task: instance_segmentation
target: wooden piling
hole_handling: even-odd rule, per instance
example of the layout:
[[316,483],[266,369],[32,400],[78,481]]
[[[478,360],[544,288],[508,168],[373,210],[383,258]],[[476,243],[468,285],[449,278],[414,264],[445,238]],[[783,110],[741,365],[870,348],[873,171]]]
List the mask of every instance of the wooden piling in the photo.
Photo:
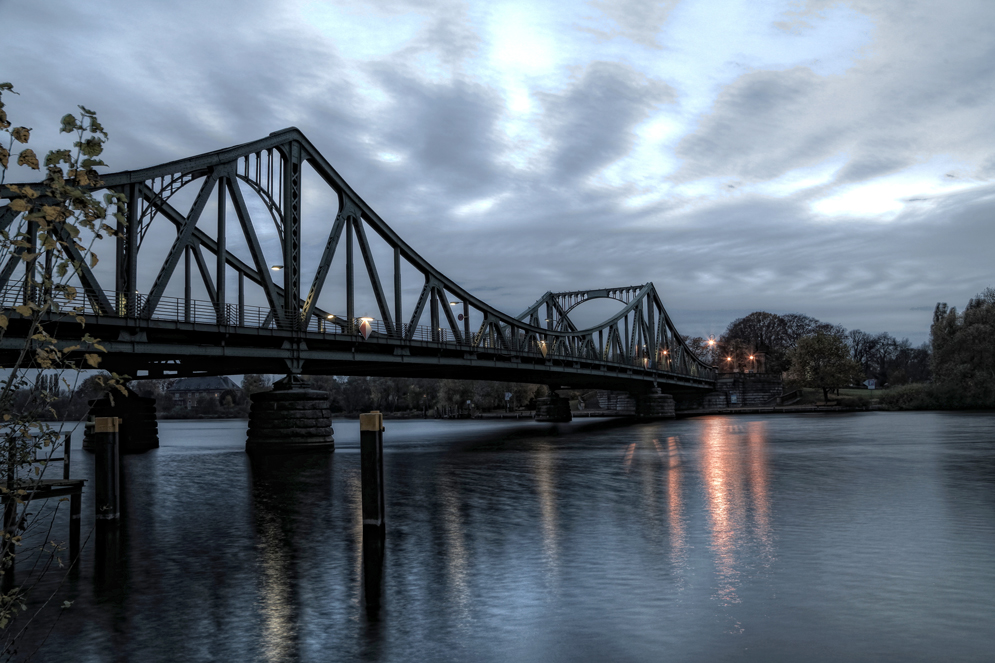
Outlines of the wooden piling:
[[385,520],[383,474],[383,433],[382,414],[378,411],[360,415],[360,431],[363,527],[370,525],[384,528]]
[[95,515],[98,526],[102,524],[117,525],[120,519],[120,474],[119,429],[120,419],[116,417],[95,417],[92,435],[94,449]]
[[382,414],[377,411],[360,415],[360,437],[362,492],[363,544],[364,584],[367,615],[372,620],[378,619],[381,591],[385,545],[385,509],[383,463],[383,431]]

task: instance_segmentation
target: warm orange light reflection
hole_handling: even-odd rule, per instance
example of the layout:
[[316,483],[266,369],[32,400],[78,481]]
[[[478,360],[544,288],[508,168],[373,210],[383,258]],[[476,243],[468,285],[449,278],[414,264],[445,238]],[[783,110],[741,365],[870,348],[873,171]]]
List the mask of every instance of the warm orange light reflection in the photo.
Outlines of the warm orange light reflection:
[[551,572],[554,578],[558,567],[559,560],[558,549],[558,529],[554,461],[554,447],[543,441],[538,448],[535,457],[534,469],[539,500],[544,552]]
[[667,477],[668,510],[670,529],[671,553],[671,560],[676,565],[683,565],[686,550],[686,531],[683,512],[682,487],[682,469],[680,459],[680,449],[677,437],[672,436],[667,439],[668,466]]
[[765,422],[751,422],[745,426],[730,424],[726,419],[715,417],[703,421],[701,456],[701,466],[711,531],[711,546],[715,555],[716,575],[716,597],[724,604],[739,603],[737,593],[740,571],[736,556],[749,544],[757,542],[764,547],[768,560],[773,553],[770,532],[770,513],[766,448]]
[[460,507],[462,499],[457,483],[452,472],[439,471],[438,478],[441,506],[441,519],[446,547],[446,574],[459,618],[464,619],[469,615],[469,589],[468,576],[469,556],[465,544],[464,523]]

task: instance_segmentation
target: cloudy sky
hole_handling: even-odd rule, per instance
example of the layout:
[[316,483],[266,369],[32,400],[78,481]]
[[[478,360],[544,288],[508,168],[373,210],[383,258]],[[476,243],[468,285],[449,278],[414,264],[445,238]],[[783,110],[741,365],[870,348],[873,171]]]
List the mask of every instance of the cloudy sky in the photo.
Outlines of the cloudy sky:
[[800,312],[847,326],[924,341],[937,300],[960,306],[995,280],[995,1],[888,1],[628,0],[550,3],[446,0],[358,2],[312,1],[0,0],[3,41],[0,76],[22,92],[7,105],[14,122],[35,128],[34,146],[57,142],[58,119],[81,103],[98,111],[111,136],[106,157],[113,170],[136,168],[249,141],[296,125],[369,204],[422,255],[465,288],[508,313],[518,313],[545,292],[654,282],[682,332],[719,335],[730,321],[751,311]]

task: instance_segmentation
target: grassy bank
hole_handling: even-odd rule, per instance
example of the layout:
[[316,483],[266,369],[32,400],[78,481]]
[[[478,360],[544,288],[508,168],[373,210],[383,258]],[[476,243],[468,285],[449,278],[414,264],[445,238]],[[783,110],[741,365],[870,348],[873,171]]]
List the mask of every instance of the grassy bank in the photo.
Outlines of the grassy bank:
[[[888,410],[932,410],[995,409],[995,395],[977,394],[969,390],[938,386],[925,383],[916,383],[874,390],[862,389],[840,389],[838,395],[830,393],[830,403],[845,407],[867,408],[874,406]],[[802,397],[798,404],[813,405],[824,404],[822,391],[818,389],[804,389]]]

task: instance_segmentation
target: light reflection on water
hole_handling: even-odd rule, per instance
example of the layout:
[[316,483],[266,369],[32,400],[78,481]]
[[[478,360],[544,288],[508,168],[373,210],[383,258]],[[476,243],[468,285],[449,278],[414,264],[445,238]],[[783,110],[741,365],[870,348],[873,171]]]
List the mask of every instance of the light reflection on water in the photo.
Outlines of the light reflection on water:
[[[245,422],[161,422],[162,449],[125,459],[126,513],[123,559],[112,576],[95,582],[94,547],[85,548],[80,576],[66,584],[75,608],[64,612],[34,661],[71,661],[465,661],[846,660],[987,660],[995,641],[989,622],[995,600],[995,416],[916,413],[848,416],[712,417],[638,425],[577,422],[556,428],[527,422],[389,422],[385,436],[387,533],[380,608],[376,621],[366,613],[357,422],[337,422],[335,455],[250,463],[243,452]],[[89,477],[91,457],[80,452],[73,475]],[[94,507],[87,496],[82,513],[89,519]]]
[[535,460],[533,465],[540,510],[540,519],[542,530],[542,547],[548,571],[547,578],[550,583],[555,583],[558,575],[558,566],[557,499],[555,481],[554,448],[548,441],[540,440],[535,445]]

